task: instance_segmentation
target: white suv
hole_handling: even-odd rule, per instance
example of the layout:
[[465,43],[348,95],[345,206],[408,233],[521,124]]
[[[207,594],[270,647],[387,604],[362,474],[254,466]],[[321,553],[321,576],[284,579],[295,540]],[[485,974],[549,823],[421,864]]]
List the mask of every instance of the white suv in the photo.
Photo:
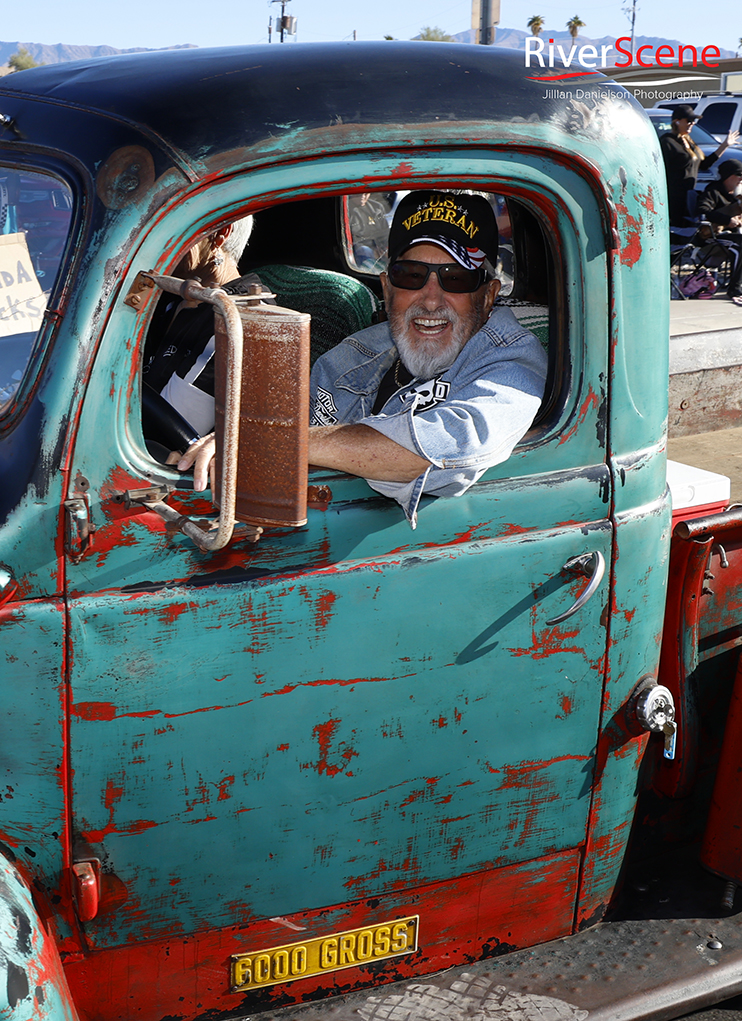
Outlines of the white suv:
[[723,141],[730,130],[739,130],[742,134],[742,93],[727,93],[697,97],[680,97],[673,101],[664,101],[656,105],[653,109],[658,110],[671,110],[676,106],[685,104],[693,107],[697,115],[703,118],[702,127],[718,141]]

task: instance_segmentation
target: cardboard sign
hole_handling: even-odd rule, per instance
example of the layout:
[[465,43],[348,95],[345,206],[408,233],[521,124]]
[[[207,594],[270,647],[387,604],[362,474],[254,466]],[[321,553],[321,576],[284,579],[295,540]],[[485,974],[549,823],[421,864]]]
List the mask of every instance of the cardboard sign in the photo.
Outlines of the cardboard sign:
[[46,304],[46,298],[37,279],[27,245],[24,232],[0,236],[0,337],[7,337],[23,333],[36,333],[40,327]]

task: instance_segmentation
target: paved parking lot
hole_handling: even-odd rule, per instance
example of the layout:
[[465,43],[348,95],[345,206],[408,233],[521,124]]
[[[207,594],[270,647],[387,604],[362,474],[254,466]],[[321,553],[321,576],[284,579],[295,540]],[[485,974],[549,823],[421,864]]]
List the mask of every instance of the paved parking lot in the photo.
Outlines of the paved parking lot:
[[[742,365],[742,308],[735,306],[722,295],[709,300],[672,301],[670,305],[671,374],[705,370],[717,365]],[[729,477],[732,483],[731,496],[732,502],[742,502],[742,425],[735,427],[671,438],[668,442],[668,455],[673,460],[695,465]],[[671,437],[673,432],[671,408]]]

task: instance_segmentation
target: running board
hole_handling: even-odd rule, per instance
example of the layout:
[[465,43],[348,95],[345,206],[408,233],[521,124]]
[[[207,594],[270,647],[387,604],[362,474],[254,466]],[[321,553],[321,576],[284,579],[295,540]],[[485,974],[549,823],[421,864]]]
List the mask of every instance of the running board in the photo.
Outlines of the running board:
[[253,1021],[667,1021],[742,993],[742,913],[724,918],[628,920],[601,923],[581,933],[533,948],[426,976],[307,1005],[298,1005],[249,1016]]

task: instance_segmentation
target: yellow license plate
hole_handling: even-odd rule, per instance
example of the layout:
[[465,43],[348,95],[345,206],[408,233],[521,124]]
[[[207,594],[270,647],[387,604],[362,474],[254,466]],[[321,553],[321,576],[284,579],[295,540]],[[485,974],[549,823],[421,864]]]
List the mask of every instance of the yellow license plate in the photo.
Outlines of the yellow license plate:
[[231,959],[231,985],[233,991],[244,991],[297,980],[410,953],[417,950],[419,915],[405,918],[263,950],[254,953],[233,955]]

